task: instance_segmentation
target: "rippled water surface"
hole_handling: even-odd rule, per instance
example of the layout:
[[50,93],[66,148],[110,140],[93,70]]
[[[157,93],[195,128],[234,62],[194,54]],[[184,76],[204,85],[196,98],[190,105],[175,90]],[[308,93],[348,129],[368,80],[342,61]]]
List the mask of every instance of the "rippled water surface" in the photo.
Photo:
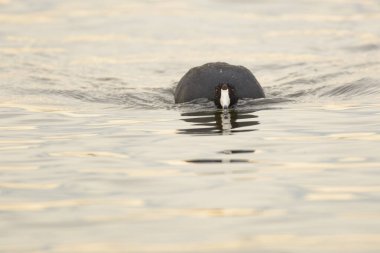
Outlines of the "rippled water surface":
[[[162,1],[42,1],[0,0],[0,252],[68,252],[163,252],[279,252],[380,252],[380,4],[379,0],[351,1],[224,1],[220,0]],[[180,105],[174,105],[173,92],[176,83],[189,68],[213,61],[222,61],[245,66],[253,72],[267,94],[267,99],[240,101],[237,109],[226,114],[215,110],[213,104],[203,100]]]

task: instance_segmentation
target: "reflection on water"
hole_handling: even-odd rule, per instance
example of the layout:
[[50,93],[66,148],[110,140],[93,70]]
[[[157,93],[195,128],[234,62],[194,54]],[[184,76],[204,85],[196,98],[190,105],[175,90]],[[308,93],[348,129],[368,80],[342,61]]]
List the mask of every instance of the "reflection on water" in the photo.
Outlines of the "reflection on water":
[[[308,253],[380,253],[380,148],[380,9],[379,0],[279,1],[174,0],[156,1],[123,0],[92,1],[58,0],[38,1],[0,0],[0,252],[23,253],[37,252],[44,253],[172,253],[185,252],[204,253],[277,252]],[[253,72],[268,95],[265,99],[241,99],[236,109],[225,113],[216,110],[212,102],[204,100],[174,105],[174,86],[190,68],[212,61],[222,61],[245,66]]]
[[252,163],[253,161],[246,159],[193,159],[191,160],[186,160],[186,162],[193,163]]
[[214,110],[216,111],[195,112],[181,113],[182,120],[192,124],[192,128],[179,129],[177,132],[180,134],[210,135],[221,135],[237,133],[242,132],[250,132],[258,129],[252,127],[259,124],[259,121],[253,119],[258,119],[258,116],[253,114],[256,111],[244,111],[230,110],[226,111],[220,110]]
[[256,151],[254,150],[224,150],[219,153],[226,154],[242,154],[249,153],[253,153]]

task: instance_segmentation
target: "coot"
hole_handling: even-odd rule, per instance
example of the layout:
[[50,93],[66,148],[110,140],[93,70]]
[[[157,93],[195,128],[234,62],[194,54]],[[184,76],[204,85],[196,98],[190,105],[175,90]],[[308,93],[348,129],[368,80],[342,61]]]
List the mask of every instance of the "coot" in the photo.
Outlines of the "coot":
[[231,65],[223,62],[216,62],[214,63],[208,63],[191,69],[182,77],[177,86],[175,92],[175,103],[181,103],[200,98],[206,98],[213,101],[218,108],[229,108],[235,106],[239,98],[264,98],[265,96],[263,89],[252,73],[246,68],[242,66]]

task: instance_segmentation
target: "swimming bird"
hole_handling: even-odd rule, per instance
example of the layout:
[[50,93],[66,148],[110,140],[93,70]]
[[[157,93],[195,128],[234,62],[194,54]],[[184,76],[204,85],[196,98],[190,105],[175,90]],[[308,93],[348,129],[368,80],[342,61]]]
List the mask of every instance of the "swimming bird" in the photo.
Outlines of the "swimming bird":
[[212,63],[209,63],[190,69],[179,81],[175,91],[175,103],[182,103],[191,101],[200,98],[206,98],[214,102],[217,108],[227,109],[235,106],[240,98],[264,98],[265,96],[263,89],[250,70],[242,66],[232,65],[222,62],[216,62]]

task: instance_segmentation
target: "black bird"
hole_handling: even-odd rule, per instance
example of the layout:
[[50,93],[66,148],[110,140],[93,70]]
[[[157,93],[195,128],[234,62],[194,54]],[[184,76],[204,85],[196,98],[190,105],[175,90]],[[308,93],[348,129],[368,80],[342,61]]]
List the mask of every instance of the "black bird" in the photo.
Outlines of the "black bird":
[[252,73],[246,68],[242,66],[231,65],[223,62],[216,62],[214,63],[208,63],[191,69],[182,77],[177,86],[175,92],[175,103],[179,103],[188,102],[195,99],[202,98],[206,98],[214,102],[218,108],[231,108],[237,103],[239,98],[264,98],[265,96],[263,89]]

